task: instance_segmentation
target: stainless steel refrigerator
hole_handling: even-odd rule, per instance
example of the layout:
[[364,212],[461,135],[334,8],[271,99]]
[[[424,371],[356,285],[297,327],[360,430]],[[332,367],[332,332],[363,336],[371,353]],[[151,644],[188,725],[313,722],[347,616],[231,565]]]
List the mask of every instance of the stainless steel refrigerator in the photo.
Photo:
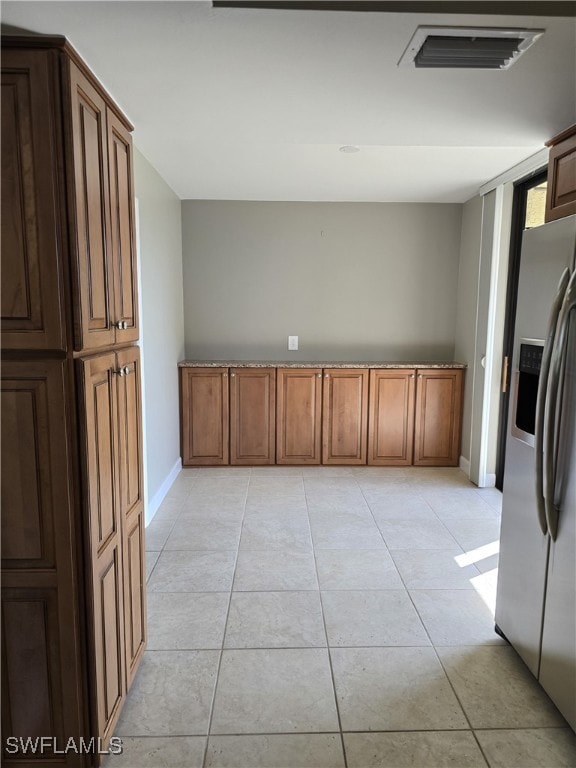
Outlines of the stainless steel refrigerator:
[[576,266],[576,215],[523,232],[513,359],[513,374],[506,449],[499,570],[496,607],[496,628],[514,647],[572,727],[576,730]]

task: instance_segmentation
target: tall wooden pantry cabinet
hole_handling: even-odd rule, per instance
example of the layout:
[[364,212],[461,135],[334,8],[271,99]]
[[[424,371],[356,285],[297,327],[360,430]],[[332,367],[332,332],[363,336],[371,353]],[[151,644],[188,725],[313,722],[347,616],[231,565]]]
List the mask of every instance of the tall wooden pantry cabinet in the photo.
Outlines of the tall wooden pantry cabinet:
[[[2,699],[3,765],[98,765],[98,747],[106,748],[143,653],[146,642],[140,378],[135,248],[131,126],[64,37],[3,37],[2,42],[2,465]],[[70,737],[99,737],[88,754],[64,749]],[[33,754],[17,750],[18,738],[54,737]]]

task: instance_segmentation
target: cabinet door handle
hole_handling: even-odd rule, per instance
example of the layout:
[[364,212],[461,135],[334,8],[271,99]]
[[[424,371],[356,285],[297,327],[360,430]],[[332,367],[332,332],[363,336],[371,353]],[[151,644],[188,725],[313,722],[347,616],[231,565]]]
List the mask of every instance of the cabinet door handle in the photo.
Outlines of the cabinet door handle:
[[325,374],[324,378],[328,379],[329,378],[329,374]]
[[320,378],[323,376],[321,375],[323,374],[319,373],[317,375],[318,378]]
[[227,372],[226,374],[225,372],[223,375],[223,378],[227,378],[228,376]]
[[410,377],[410,379],[414,379],[415,378],[415,374],[411,374]]
[[124,369],[124,375],[129,375],[131,372],[131,368],[130,370],[129,366],[125,366]]
[[123,367],[122,367],[118,369],[113,369],[113,373],[122,377],[126,375],[126,369]]
[[235,373],[231,373],[230,375],[231,377],[235,377]]
[[120,320],[115,323],[113,323],[113,326],[120,330],[125,330],[129,327],[127,321],[123,320]]

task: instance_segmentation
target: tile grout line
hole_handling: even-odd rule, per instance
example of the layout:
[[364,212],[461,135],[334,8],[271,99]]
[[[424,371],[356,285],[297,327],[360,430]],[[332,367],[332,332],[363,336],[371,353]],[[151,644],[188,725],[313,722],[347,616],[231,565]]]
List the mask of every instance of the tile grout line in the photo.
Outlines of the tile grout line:
[[205,768],[208,757],[208,753],[212,724],[214,715],[215,703],[223,657],[225,642],[227,631],[232,599],[234,584],[240,549],[240,544],[245,515],[246,505],[250,485],[251,473],[251,468],[246,487],[243,509],[242,520],[238,542],[236,549],[236,554],[230,587],[229,598],[221,644],[216,672],[207,728],[206,742],[203,756],[202,765]]
[[[344,766],[344,768],[348,768],[348,762],[342,725],[342,722],[336,687],[332,658],[327,629],[322,597],[322,593],[316,557],[316,550],[312,540],[312,550],[318,586],[318,590],[326,643],[327,652],[334,700],[338,722],[339,730]],[[305,496],[307,512],[309,517],[308,501],[305,488]]]

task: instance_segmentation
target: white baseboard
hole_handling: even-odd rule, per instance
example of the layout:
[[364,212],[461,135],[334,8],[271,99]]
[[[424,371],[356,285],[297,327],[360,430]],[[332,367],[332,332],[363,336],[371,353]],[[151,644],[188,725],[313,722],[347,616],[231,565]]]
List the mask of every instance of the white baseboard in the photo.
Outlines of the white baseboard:
[[486,488],[495,487],[496,477],[496,473],[486,473],[484,476],[483,482],[480,487]]
[[460,455],[459,462],[459,466],[462,471],[464,471],[467,476],[470,477],[470,461],[464,457]]
[[179,458],[170,471],[155,494],[148,502],[146,510],[146,515],[145,522],[147,526],[150,523],[178,475],[182,469],[181,459]]

